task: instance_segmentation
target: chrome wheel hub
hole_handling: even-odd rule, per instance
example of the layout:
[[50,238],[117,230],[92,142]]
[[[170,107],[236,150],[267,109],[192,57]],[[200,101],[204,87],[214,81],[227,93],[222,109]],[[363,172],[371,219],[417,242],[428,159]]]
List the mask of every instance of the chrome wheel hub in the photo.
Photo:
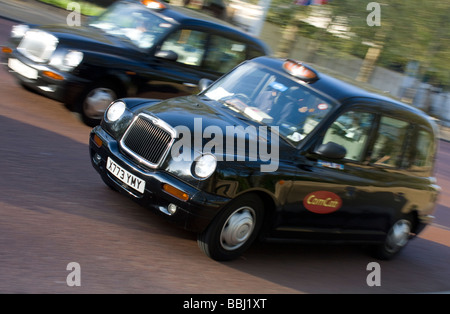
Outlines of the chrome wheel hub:
[[95,88],[87,95],[83,105],[84,114],[89,118],[94,119],[101,119],[105,111],[111,102],[117,98],[115,93],[113,90],[106,88]]
[[387,237],[386,244],[388,250],[392,252],[396,251],[402,247],[405,246],[408,241],[411,234],[411,223],[407,220],[403,219],[396,222],[391,229]]
[[220,241],[223,248],[227,250],[234,250],[238,248],[244,244],[249,238],[252,233],[254,228],[255,218],[255,213],[253,209],[249,207],[241,207],[234,212],[228,219],[224,225],[220,237]]

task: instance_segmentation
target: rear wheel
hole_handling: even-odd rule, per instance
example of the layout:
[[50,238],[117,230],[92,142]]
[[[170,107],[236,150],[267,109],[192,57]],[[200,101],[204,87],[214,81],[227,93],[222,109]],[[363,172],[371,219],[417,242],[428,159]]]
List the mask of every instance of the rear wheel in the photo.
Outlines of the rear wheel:
[[381,244],[375,247],[374,253],[375,257],[380,259],[387,260],[392,258],[404,248],[408,242],[411,236],[412,228],[412,219],[408,217],[404,217],[397,220],[393,225],[389,231],[383,244]]
[[262,224],[264,210],[262,200],[254,195],[244,195],[230,203],[213,221],[204,232],[198,235],[198,243],[200,248],[206,255],[215,260],[222,261],[231,260],[239,257],[242,253],[248,249],[257,236]]

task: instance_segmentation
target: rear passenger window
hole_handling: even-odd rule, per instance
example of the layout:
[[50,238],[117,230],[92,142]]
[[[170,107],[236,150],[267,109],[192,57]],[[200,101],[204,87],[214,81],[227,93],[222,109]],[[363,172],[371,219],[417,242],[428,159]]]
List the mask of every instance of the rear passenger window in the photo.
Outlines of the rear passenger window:
[[209,70],[221,73],[226,73],[237,65],[246,60],[246,45],[247,44],[216,35],[213,35],[210,37],[210,41],[207,55],[205,59],[204,67]]
[[411,170],[423,171],[430,170],[433,163],[434,154],[435,146],[432,134],[430,132],[423,130],[419,130],[417,134],[417,139],[415,145],[413,148],[411,167]]
[[347,153],[345,157],[347,159],[355,161],[360,161],[362,160],[365,149],[374,118],[374,114],[352,111],[350,111],[343,114],[330,126],[325,135],[322,143],[325,144],[329,142],[333,142],[342,146],[346,149]]
[[404,121],[388,117],[381,117],[378,133],[376,137],[370,158],[370,162],[377,165],[381,165],[391,167],[398,167],[402,157],[403,149],[409,127],[409,123]]

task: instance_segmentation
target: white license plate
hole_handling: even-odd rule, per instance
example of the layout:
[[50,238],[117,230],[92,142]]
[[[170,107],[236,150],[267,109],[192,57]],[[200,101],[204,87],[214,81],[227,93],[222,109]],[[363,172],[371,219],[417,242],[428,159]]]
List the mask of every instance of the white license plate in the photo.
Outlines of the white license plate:
[[8,59],[8,64],[9,68],[21,75],[27,78],[32,79],[37,79],[38,77],[38,71],[35,69],[30,67],[18,60],[13,58],[9,58],[11,59]]
[[116,163],[110,158],[108,156],[107,163],[107,170],[117,178],[128,186],[132,188],[141,193],[144,193],[145,185],[145,181],[130,173],[124,169]]

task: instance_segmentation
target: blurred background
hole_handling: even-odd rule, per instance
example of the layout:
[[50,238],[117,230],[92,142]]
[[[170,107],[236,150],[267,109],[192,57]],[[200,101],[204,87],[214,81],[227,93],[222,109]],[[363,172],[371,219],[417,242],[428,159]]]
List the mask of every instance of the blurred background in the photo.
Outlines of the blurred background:
[[[201,10],[233,24],[266,41],[277,57],[289,57],[304,61],[317,66],[321,70],[371,89],[375,89],[421,109],[440,120],[443,126],[450,126],[450,13],[450,2],[438,0],[423,1],[419,0],[398,1],[324,0],[170,0],[171,5],[179,5]],[[87,0],[80,2],[85,14],[90,15],[98,14],[116,0]],[[57,6],[66,7],[69,0],[40,0]]]

